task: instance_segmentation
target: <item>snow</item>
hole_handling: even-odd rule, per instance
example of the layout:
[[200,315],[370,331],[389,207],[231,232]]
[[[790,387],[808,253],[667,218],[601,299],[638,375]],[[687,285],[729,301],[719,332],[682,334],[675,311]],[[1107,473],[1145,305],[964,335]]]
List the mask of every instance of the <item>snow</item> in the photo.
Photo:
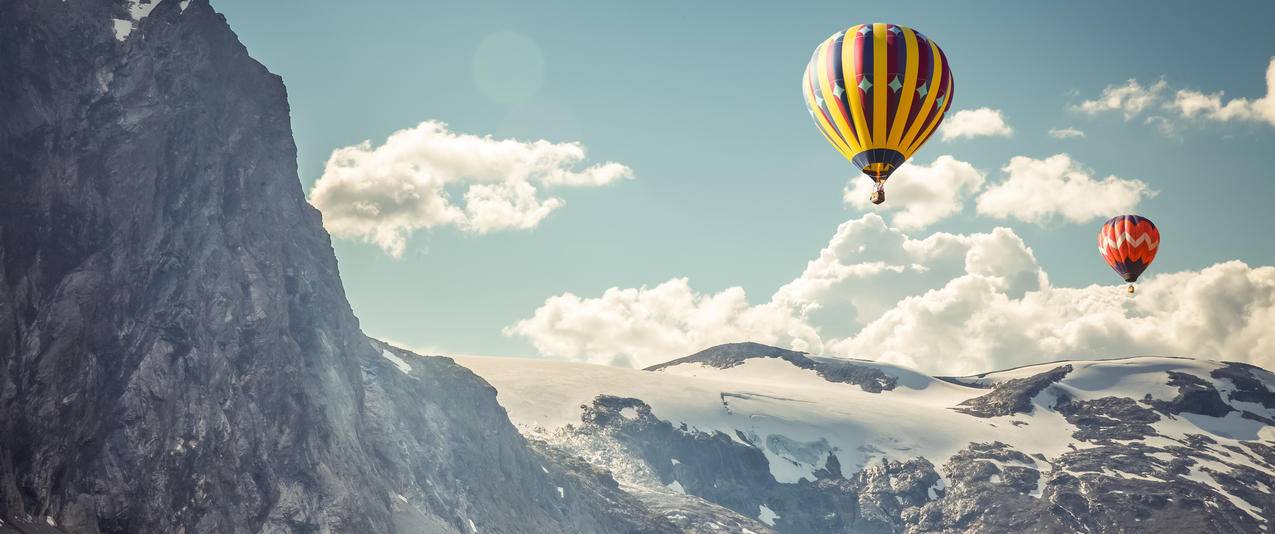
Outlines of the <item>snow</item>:
[[131,21],[119,19],[112,19],[115,38],[119,41],[124,41],[131,32],[133,28],[133,24]]
[[1172,400],[1178,395],[1178,389],[1168,385],[1168,371],[1175,371],[1193,375],[1212,382],[1209,373],[1218,366],[1213,362],[1180,358],[1152,357],[1138,357],[1104,360],[1074,361],[1061,361],[1027,366],[969,377],[957,378],[965,383],[991,385],[1014,379],[1028,377],[1051,370],[1062,365],[1071,365],[1074,369],[1059,383],[1063,390],[1075,399],[1087,400],[1114,395],[1128,395],[1140,401],[1147,393],[1157,400]]
[[676,458],[671,458],[671,464],[675,466],[680,464],[682,462]]
[[475,534],[479,532],[473,520],[471,519],[467,519],[468,525],[471,531],[471,532],[476,533]]
[[566,498],[565,497],[565,492],[563,487],[559,486],[557,486],[557,491],[560,499]]
[[[148,16],[161,0],[129,0],[128,5],[129,16],[131,20],[117,19],[112,19],[115,36],[118,41],[125,41],[135,27],[135,23],[140,21]],[[184,11],[189,0],[186,0],[180,3],[181,10]]]
[[382,356],[393,363],[402,373],[411,375],[412,367],[407,362],[387,349],[382,349]]
[[1199,482],[1208,486],[1215,492],[1228,499],[1233,505],[1249,514],[1259,521],[1264,523],[1268,521],[1263,515],[1260,508],[1226,491],[1224,487],[1215,480],[1210,471],[1230,471],[1231,467],[1223,463],[1197,458],[1197,463],[1191,467],[1185,478]]
[[580,422],[581,408],[600,394],[640,398],[651,406],[654,417],[708,433],[719,431],[738,441],[737,430],[762,450],[777,481],[787,483],[814,479],[814,472],[824,467],[829,453],[835,454],[846,474],[855,473],[870,461],[883,457],[898,461],[923,456],[940,465],[971,442],[1000,440],[1028,454],[1039,452],[1051,457],[1065,450],[1073,429],[1057,414],[1043,409],[1022,428],[956,413],[948,408],[970,398],[985,394],[988,390],[956,385],[895,366],[871,364],[900,379],[898,389],[878,394],[866,392],[856,385],[832,382],[778,358],[753,359],[725,370],[690,363],[655,372],[586,364],[520,358],[459,357],[455,360],[484,378],[498,390],[498,399],[518,426],[532,432],[558,429]]
[[946,490],[946,484],[944,480],[940,478],[933,484],[927,489],[927,493],[930,500],[936,500],[939,498],[938,491]]
[[636,409],[632,407],[626,407],[621,410],[620,415],[626,419],[633,420],[638,419],[638,414]]
[[56,527],[57,523],[56,522],[52,516],[46,516],[46,522],[48,525]]
[[677,493],[682,494],[686,493],[683,487],[679,481],[675,480],[672,482],[665,486]]
[[[778,358],[755,358],[724,370],[696,363],[667,367],[658,372],[546,360],[471,356],[454,358],[492,384],[513,422],[530,435],[553,433],[580,421],[582,407],[601,394],[642,399],[657,418],[706,433],[718,432],[759,449],[769,462],[772,477],[784,484],[810,479],[835,454],[847,476],[882,458],[901,461],[923,456],[939,467],[971,443],[999,441],[1026,455],[1053,458],[1067,451],[1095,446],[1074,438],[1075,427],[1052,408],[1059,394],[1085,400],[1111,396],[1173,400],[1178,389],[1167,385],[1170,370],[1195,375],[1216,385],[1226,399],[1235,385],[1209,376],[1221,363],[1186,359],[1149,357],[1094,361],[1055,362],[960,379],[966,383],[987,385],[1041,373],[1070,362],[1074,371],[1033,398],[1034,413],[994,418],[978,418],[951,410],[962,401],[986,394],[989,390],[950,383],[897,366],[865,362],[898,379],[898,388],[878,394],[868,393],[855,385],[832,382]],[[1275,468],[1248,452],[1242,441],[1275,439],[1275,429],[1233,412],[1221,418],[1192,414],[1164,416],[1152,425],[1158,434],[1142,441],[1151,447],[1186,447],[1189,434],[1205,434],[1219,443],[1199,450],[1222,460],[1206,466],[1214,472],[1228,473],[1241,464],[1275,475]],[[628,454],[592,442],[591,460],[608,465],[633,480],[652,480],[644,465],[632,465]],[[1104,472],[1108,476],[1149,480],[1171,480],[1167,465],[1173,453],[1151,453],[1163,469],[1148,473]],[[1048,479],[1057,474],[1047,462],[1020,463],[988,460],[1001,468],[1016,465],[1037,469],[1041,474],[1031,497],[1040,498]],[[1193,475],[1220,492],[1213,478],[1197,470]],[[933,500],[943,488],[941,480],[927,491]],[[1270,417],[1275,414],[1255,404],[1249,411]],[[1235,505],[1252,512],[1252,505],[1227,495]],[[636,411],[623,410],[621,416],[636,417]],[[667,486],[676,491],[682,488],[676,480]]]
[[762,503],[759,507],[759,511],[758,520],[769,526],[774,526],[774,520],[782,517]]
[[139,21],[148,16],[161,0],[147,0],[143,3],[144,0],[129,0],[129,9],[130,15],[134,21]]
[[188,6],[190,2],[190,0],[181,0],[179,3],[179,7],[182,13],[183,12],[184,12]]
[[396,494],[396,498],[402,502],[407,504],[408,500],[405,496],[404,496],[400,494]]

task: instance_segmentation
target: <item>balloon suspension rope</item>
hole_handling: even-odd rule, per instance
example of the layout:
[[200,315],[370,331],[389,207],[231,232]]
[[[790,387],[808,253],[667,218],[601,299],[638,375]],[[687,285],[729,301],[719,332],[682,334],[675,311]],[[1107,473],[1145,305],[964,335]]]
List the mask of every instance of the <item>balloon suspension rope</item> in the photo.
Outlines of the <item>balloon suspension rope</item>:
[[870,196],[870,201],[874,204],[880,204],[885,201],[884,180],[874,178],[874,189]]

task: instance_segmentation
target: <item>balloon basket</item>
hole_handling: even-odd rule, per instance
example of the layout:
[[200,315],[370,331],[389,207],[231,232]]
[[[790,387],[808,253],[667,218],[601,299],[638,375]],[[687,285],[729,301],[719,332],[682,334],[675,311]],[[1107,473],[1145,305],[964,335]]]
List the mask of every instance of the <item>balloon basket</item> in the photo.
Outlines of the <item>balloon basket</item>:
[[874,190],[870,196],[870,201],[874,204],[882,204],[885,200],[885,194],[884,190]]
[[1135,293],[1135,287],[1133,284],[1129,284],[1127,289],[1127,293],[1131,295]]

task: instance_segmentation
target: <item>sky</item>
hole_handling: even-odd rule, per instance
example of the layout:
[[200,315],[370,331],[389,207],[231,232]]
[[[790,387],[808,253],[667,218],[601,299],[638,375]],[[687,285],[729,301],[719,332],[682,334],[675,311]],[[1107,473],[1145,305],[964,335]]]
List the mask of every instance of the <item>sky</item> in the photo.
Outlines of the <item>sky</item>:
[[[301,182],[332,233],[346,292],[367,333],[428,353],[538,356],[634,366],[654,364],[721,342],[750,339],[815,352],[893,361],[933,372],[961,373],[1054,359],[1155,353],[1275,363],[1275,227],[1275,150],[1275,65],[1275,3],[1250,1],[1219,9],[1188,2],[1061,3],[973,2],[812,3],[801,7],[769,3],[464,2],[275,2],[214,0],[252,55],[283,78],[288,90]],[[912,26],[940,44],[952,64],[956,99],[942,129],[891,180],[883,209],[865,203],[868,182],[820,136],[805,109],[798,82],[814,47],[836,31],[867,21]],[[1097,253],[1095,235],[1105,218],[1122,213],[1144,214],[1160,227],[1163,247],[1133,298]]]

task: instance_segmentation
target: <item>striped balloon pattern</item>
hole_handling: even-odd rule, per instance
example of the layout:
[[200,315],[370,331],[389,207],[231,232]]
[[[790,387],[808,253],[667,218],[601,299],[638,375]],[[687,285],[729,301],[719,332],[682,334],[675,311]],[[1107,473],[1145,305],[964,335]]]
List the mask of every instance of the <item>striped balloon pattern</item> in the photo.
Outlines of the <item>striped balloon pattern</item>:
[[814,52],[803,76],[803,91],[808,110],[821,133],[847,159],[876,182],[881,183],[934,134],[952,104],[953,80],[945,54],[935,42],[910,28],[894,24],[874,23],[853,26],[828,38]]
[[1135,215],[1121,215],[1112,218],[1103,225],[1098,234],[1098,245],[1100,253],[1111,267],[1127,282],[1133,283],[1152,262],[1156,256],[1160,242],[1160,234],[1154,223],[1147,218]]

